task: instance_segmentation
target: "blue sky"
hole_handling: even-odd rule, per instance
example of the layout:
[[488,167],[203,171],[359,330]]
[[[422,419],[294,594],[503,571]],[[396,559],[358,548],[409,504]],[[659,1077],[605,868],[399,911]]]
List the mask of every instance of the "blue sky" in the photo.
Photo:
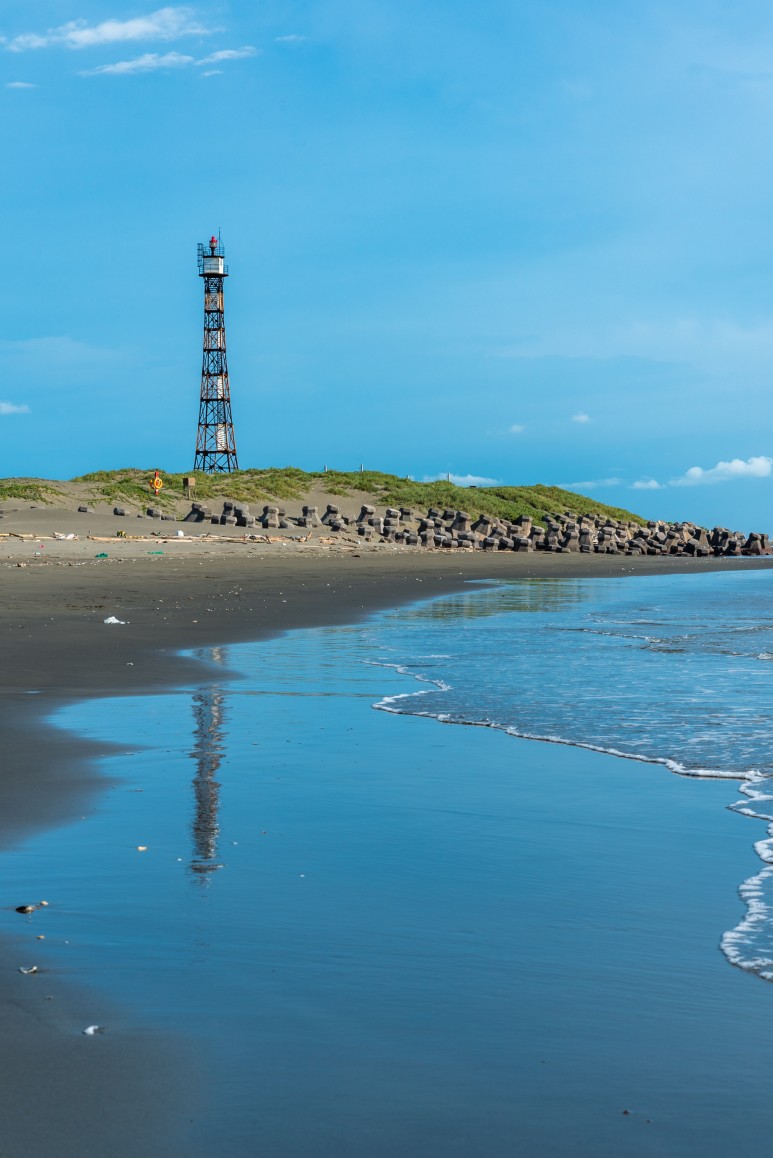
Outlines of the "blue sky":
[[220,227],[230,267],[226,311],[233,405],[240,465],[366,466],[402,474],[570,485],[645,514],[773,530],[773,238],[769,192],[773,175],[773,9],[759,1],[620,4],[618,0],[298,0],[157,6],[85,0],[43,0],[0,7],[0,111],[6,270],[0,343],[1,474],[59,477],[127,464],[185,470],[193,463],[201,356],[201,290],[195,246]]

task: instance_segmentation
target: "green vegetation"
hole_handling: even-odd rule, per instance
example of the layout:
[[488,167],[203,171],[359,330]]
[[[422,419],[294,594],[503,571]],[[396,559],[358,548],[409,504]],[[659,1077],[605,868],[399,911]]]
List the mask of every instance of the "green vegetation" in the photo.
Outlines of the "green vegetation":
[[146,505],[152,502],[164,508],[182,497],[183,477],[196,477],[195,495],[198,502],[224,498],[256,503],[274,500],[299,501],[314,488],[332,496],[346,496],[356,492],[368,493],[379,505],[412,507],[423,512],[430,506],[466,510],[472,515],[484,514],[511,519],[523,514],[542,524],[547,514],[571,511],[577,514],[592,514],[644,523],[642,518],[626,510],[605,505],[596,500],[554,487],[544,486],[464,488],[445,481],[424,483],[375,471],[309,473],[293,467],[242,470],[228,474],[207,474],[193,471],[190,475],[162,472],[164,487],[157,501],[151,495],[148,482],[154,471],[129,468],[116,471],[99,471],[72,481],[90,486],[96,500]]
[[269,501],[276,498],[299,501],[313,483],[314,476],[294,468],[238,471],[230,474],[209,474],[201,472],[172,473],[160,470],[164,486],[156,500],[153,496],[148,483],[154,474],[154,468],[147,469],[125,468],[120,470],[95,472],[76,478],[73,482],[89,485],[96,501],[127,502],[143,505],[153,504],[161,508],[172,505],[183,496],[183,478],[196,478],[195,499],[203,502],[217,498],[228,498],[246,502]]
[[133,468],[126,468],[114,471],[98,471],[73,479],[74,483],[88,484],[93,501],[105,501],[118,504],[130,503],[144,507],[150,505],[167,508],[180,498],[182,493],[181,482],[176,485],[170,480],[182,478],[163,473],[164,488],[156,500],[149,486],[149,480],[154,476],[154,469],[144,470]]
[[56,498],[61,496],[61,492],[54,486],[44,481],[28,482],[16,480],[2,480],[0,484],[0,502],[10,499],[19,499],[31,502],[49,502]]
[[[481,488],[461,487],[446,481],[423,483],[374,472],[359,474],[332,474],[328,472],[317,481],[331,494],[345,493],[349,490],[364,490],[374,495],[379,503],[392,506],[411,506],[416,508],[439,507],[465,510],[472,515],[485,514],[510,519],[523,515],[530,517],[536,522],[543,523],[546,515],[571,511],[577,514],[594,514],[643,523],[647,521],[626,510],[605,505],[596,500],[554,487],[540,485],[517,487],[497,486]],[[333,487],[326,481],[332,477]]]

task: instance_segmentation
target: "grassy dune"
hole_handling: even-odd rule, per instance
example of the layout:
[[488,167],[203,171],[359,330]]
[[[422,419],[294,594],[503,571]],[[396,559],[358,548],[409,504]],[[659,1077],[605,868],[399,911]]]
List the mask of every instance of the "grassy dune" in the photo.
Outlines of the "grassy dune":
[[[550,486],[464,488],[445,481],[424,483],[375,471],[309,473],[293,467],[242,470],[228,474],[206,474],[195,471],[197,500],[204,501],[228,498],[253,503],[277,500],[300,502],[314,490],[333,497],[365,493],[376,504],[384,506],[408,506],[423,510],[431,506],[465,510],[474,516],[482,513],[507,518],[526,515],[541,523],[547,514],[568,511],[645,523],[641,517],[626,510],[606,505],[585,496]],[[148,480],[153,470],[128,469],[94,472],[71,481],[88,489],[95,500],[147,504],[149,500]],[[161,472],[165,484],[157,504],[162,507],[180,498],[184,474]]]
[[0,480],[0,501],[17,499],[34,503],[56,501],[62,494],[61,490],[56,485],[45,480],[37,480],[31,481],[15,479]]

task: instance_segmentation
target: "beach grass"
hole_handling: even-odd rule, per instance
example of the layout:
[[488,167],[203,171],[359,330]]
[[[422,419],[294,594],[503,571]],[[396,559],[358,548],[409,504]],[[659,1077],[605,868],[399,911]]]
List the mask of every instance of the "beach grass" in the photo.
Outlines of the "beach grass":
[[49,502],[56,498],[61,496],[61,491],[52,483],[45,481],[27,481],[15,479],[9,480],[0,480],[0,501],[15,499],[25,500],[31,502]]
[[[423,482],[378,471],[345,472],[341,471],[307,472],[295,467],[248,469],[225,474],[161,472],[165,484],[157,502],[161,507],[181,496],[184,478],[196,477],[195,495],[198,500],[225,498],[243,502],[300,501],[312,491],[320,491],[333,497],[366,494],[378,505],[423,509],[438,507],[465,510],[473,516],[483,514],[508,519],[527,516],[537,523],[543,523],[547,515],[568,511],[581,515],[596,515],[641,523],[646,521],[637,514],[561,488],[539,484],[528,486],[461,487],[447,480]],[[143,503],[148,502],[148,479],[154,474],[152,469],[125,468],[120,470],[92,472],[71,481],[91,486],[94,498],[113,502],[128,501]]]

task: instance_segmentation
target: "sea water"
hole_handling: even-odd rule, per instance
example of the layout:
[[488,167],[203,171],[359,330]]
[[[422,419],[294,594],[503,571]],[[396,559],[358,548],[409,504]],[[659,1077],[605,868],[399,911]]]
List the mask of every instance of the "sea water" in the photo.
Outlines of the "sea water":
[[[773,775],[773,576],[764,571],[741,575],[736,572],[707,580],[701,576],[609,582],[533,580],[442,600],[402,616],[398,640],[381,645],[400,653],[395,666],[423,681],[425,688],[384,699],[379,706],[394,711],[430,715],[447,722],[488,724],[522,737],[578,745],[659,764],[688,775],[741,777]],[[438,642],[437,622],[453,619],[452,649],[446,654],[421,654]]]
[[[582,747],[664,766],[681,775],[738,779],[744,799],[731,807],[747,815],[773,822],[773,573],[759,571],[712,576],[656,577],[614,582],[535,580],[503,585],[417,608],[401,620],[398,641],[383,640],[381,649],[397,653],[391,666],[421,682],[421,689],[384,697],[377,706],[385,711],[434,717],[442,722],[493,727],[519,737]],[[741,893],[749,908],[745,919],[722,938],[722,948],[732,963],[773,981],[773,827],[754,847],[767,867],[743,884]],[[432,654],[439,637],[437,619],[454,621],[453,645],[445,654]]]
[[59,712],[58,725],[126,749],[101,760],[108,788],[96,809],[74,825],[36,837],[2,860],[7,895],[50,901],[29,918],[0,913],[0,927],[15,933],[30,924],[25,966],[38,965],[31,986],[63,972],[94,993],[94,1023],[101,1023],[100,993],[124,1010],[105,1027],[108,1034],[141,1031],[179,1040],[201,1060],[206,1075],[200,1108],[179,1154],[300,1156],[619,1155],[719,1156],[768,1146],[773,988],[747,973],[769,978],[771,932],[766,801],[773,764],[773,614],[769,611],[772,575],[756,572],[719,575],[474,585],[463,593],[373,617],[362,625],[292,632],[280,639],[204,651],[199,685],[165,695],[90,701]]

